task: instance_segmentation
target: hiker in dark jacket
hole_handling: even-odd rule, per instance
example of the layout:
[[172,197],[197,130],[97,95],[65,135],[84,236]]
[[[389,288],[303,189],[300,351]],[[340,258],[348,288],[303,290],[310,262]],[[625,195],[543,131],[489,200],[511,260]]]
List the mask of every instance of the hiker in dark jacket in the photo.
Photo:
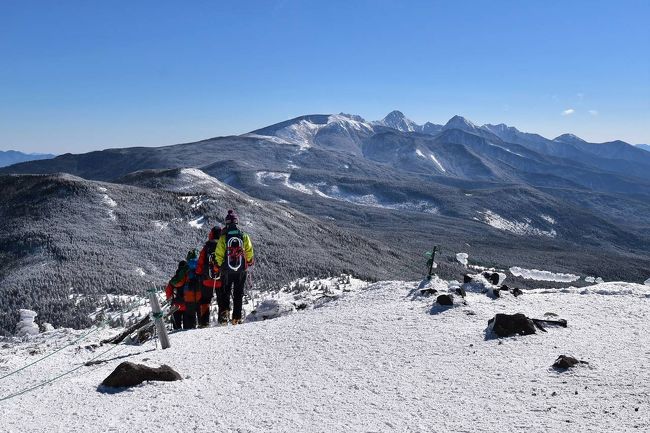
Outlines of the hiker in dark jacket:
[[230,313],[230,298],[231,292],[233,299],[232,322],[233,326],[241,323],[244,288],[247,276],[247,269],[254,264],[254,253],[252,243],[249,236],[238,228],[238,218],[233,210],[229,210],[225,220],[226,226],[221,232],[214,255],[218,266],[221,271],[222,289],[218,291],[217,299],[219,310],[219,324],[226,324]]
[[184,324],[183,322],[186,308],[183,290],[187,282],[188,272],[187,262],[183,260],[179,262],[175,275],[171,278],[166,287],[166,299],[171,300],[173,306],[177,307],[177,309],[173,314],[172,318],[173,324],[173,329],[176,330],[182,329]]
[[219,291],[222,286],[219,267],[217,266],[214,254],[222,230],[221,226],[214,226],[211,230],[208,236],[208,240],[203,247],[199,255],[196,269],[196,273],[201,281],[201,299],[199,305],[199,327],[205,327],[209,326],[210,320],[210,305],[215,291]]
[[189,251],[186,258],[187,266],[187,279],[183,290],[184,292],[184,296],[185,308],[183,320],[184,320],[184,329],[192,329],[196,328],[198,311],[201,298],[201,289],[200,282],[197,276],[196,271],[198,259],[196,251],[194,249]]

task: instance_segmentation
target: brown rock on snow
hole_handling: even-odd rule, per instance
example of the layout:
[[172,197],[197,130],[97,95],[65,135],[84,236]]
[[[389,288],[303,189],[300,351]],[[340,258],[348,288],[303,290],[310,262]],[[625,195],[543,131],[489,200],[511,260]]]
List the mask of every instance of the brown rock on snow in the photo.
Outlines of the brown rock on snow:
[[167,365],[163,365],[157,368],[129,362],[123,362],[102,382],[102,386],[114,388],[121,388],[134,386],[146,381],[174,381],[182,379],[180,374]]
[[556,360],[553,365],[554,368],[559,369],[567,369],[579,364],[589,364],[585,361],[582,361],[567,355],[560,355]]
[[523,314],[519,313],[510,315],[508,314],[503,314],[499,313],[494,316],[494,318],[488,321],[488,326],[492,325],[492,330],[498,337],[506,337],[516,335],[527,335],[536,333],[536,328],[534,322]]

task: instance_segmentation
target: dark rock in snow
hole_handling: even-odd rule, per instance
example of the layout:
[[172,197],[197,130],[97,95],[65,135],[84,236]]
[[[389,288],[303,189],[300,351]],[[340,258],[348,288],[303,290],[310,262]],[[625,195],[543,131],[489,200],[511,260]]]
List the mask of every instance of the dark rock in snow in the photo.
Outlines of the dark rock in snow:
[[420,290],[420,293],[424,295],[432,295],[437,293],[437,290],[432,288],[426,288],[428,289],[424,289]]
[[182,380],[181,375],[167,365],[162,365],[161,367],[155,368],[129,362],[123,362],[102,382],[102,386],[114,388],[121,388],[134,386],[146,381],[171,381]]
[[466,290],[462,287],[458,287],[460,288],[456,288],[456,294],[464,298],[466,297]]
[[463,283],[466,284],[472,282],[472,277],[470,275],[466,274],[464,274],[463,279]]
[[582,361],[567,355],[560,355],[556,360],[553,365],[554,368],[564,370],[572,367],[579,364],[588,364],[586,361]]
[[486,279],[488,281],[492,284],[494,285],[498,285],[500,280],[500,278],[499,274],[495,272],[493,273],[487,272],[483,272],[483,274],[482,274]]
[[444,294],[439,296],[438,295],[436,302],[440,305],[444,305],[449,306],[453,305],[453,295],[449,294]]
[[532,320],[520,313],[510,315],[508,314],[503,314],[499,313],[492,319],[488,320],[488,326],[491,327],[492,332],[499,337],[506,337],[514,335],[527,335],[536,333],[536,327]]
[[511,291],[512,295],[516,297],[523,294],[523,291],[521,289],[517,288],[513,288]]

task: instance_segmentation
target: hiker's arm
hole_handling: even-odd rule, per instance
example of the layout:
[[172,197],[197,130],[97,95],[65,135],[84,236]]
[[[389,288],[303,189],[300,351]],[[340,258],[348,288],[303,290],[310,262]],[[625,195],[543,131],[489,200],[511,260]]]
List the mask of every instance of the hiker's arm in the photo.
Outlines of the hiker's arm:
[[246,233],[243,237],[245,258],[247,264],[250,265],[254,263],[254,252],[252,243],[249,236]]
[[204,246],[201,251],[199,255],[199,257],[197,261],[197,266],[195,272],[196,275],[201,276],[203,273],[204,268],[207,254],[206,247]]
[[226,247],[226,236],[220,236],[214,253],[217,264],[220,268],[222,267],[224,260],[225,253]]

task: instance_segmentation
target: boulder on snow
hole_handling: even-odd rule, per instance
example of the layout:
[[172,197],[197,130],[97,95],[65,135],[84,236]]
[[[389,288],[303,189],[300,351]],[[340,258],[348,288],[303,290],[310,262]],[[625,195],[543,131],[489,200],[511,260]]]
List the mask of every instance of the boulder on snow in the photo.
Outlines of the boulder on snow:
[[449,306],[453,305],[453,295],[449,294],[442,294],[444,295],[439,295],[436,300],[437,304],[447,306]]
[[157,368],[129,362],[123,362],[100,384],[105,387],[116,388],[123,388],[138,385],[146,381],[173,381],[182,380],[181,375],[167,365],[163,365]]
[[464,274],[463,277],[463,283],[466,284],[471,283],[472,281],[472,277],[468,274]]
[[494,285],[498,285],[500,280],[500,277],[498,273],[494,272],[483,272],[483,275],[487,281]]
[[520,313],[512,314],[513,315],[499,313],[488,321],[488,330],[489,330],[499,337],[506,337],[516,335],[528,335],[536,333],[536,327],[533,320]]
[[565,370],[579,364],[588,364],[588,362],[576,359],[570,356],[564,355],[560,355],[553,364],[553,368]]

